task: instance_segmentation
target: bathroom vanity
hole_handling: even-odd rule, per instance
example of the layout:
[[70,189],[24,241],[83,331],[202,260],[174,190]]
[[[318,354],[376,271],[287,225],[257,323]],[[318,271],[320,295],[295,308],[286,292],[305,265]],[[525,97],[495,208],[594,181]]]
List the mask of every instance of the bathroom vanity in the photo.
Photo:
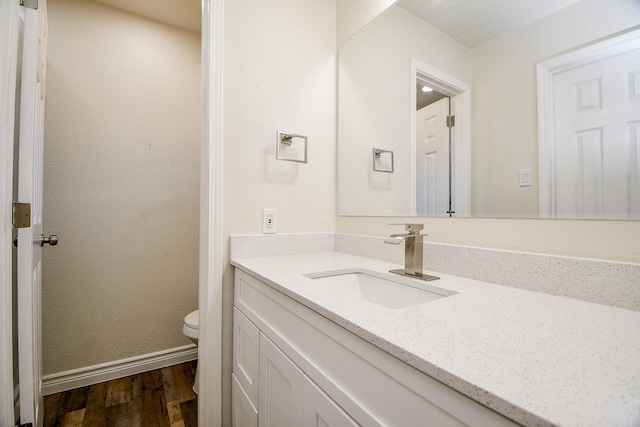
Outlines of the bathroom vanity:
[[582,425],[635,426],[640,422],[640,316],[638,312],[430,272],[442,278],[428,283],[416,281],[410,287],[429,290],[441,296],[430,301],[389,308],[313,280],[342,272],[364,271],[384,279],[398,265],[338,252],[323,252],[294,255],[232,258],[235,274],[232,393],[234,426],[445,426]]

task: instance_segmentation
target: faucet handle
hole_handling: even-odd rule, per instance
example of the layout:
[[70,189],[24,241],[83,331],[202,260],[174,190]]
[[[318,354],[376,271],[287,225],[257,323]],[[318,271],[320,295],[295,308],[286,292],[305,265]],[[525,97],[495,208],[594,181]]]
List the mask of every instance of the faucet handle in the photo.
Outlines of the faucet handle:
[[417,234],[424,229],[424,224],[408,223],[391,223],[393,224],[388,224],[393,226],[400,225],[404,225],[405,227],[405,231],[409,232],[411,234]]

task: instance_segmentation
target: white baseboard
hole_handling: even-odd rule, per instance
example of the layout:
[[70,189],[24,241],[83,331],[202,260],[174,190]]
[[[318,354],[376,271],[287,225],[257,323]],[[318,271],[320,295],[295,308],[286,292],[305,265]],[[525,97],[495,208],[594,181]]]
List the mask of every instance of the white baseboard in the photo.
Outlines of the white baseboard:
[[77,388],[91,385],[140,373],[198,359],[198,347],[194,344],[184,346],[120,360],[73,370],[52,374],[44,376],[42,391],[43,395],[48,395]]

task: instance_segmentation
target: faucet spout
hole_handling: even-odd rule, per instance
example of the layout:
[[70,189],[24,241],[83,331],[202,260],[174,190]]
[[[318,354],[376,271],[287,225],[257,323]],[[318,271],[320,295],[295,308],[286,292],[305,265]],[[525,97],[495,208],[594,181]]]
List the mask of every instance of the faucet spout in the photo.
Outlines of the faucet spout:
[[399,245],[404,239],[405,238],[395,238],[389,237],[385,239],[384,243],[389,244]]
[[404,224],[406,233],[398,234],[392,234],[385,239],[384,243],[398,245],[403,241],[405,242],[405,266],[404,270],[391,270],[391,272],[428,280],[434,280],[438,278],[423,274],[423,235],[419,233],[423,228],[423,224]]
[[408,237],[409,237],[413,236],[407,233],[402,233],[404,234],[392,234],[388,237],[385,239],[385,243],[397,245],[399,244]]

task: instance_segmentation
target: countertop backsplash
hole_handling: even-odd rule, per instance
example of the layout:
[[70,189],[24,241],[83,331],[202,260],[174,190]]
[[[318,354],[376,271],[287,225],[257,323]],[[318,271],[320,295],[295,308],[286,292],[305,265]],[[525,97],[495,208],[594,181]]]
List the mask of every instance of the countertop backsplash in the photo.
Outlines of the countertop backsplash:
[[[607,305],[633,310],[640,311],[640,264],[587,259],[452,245],[424,243],[424,270],[428,272],[438,272],[471,279]],[[336,233],[307,233],[301,234],[251,235],[231,236],[231,259],[335,251],[403,265],[404,261],[404,245],[385,244],[383,237]]]

